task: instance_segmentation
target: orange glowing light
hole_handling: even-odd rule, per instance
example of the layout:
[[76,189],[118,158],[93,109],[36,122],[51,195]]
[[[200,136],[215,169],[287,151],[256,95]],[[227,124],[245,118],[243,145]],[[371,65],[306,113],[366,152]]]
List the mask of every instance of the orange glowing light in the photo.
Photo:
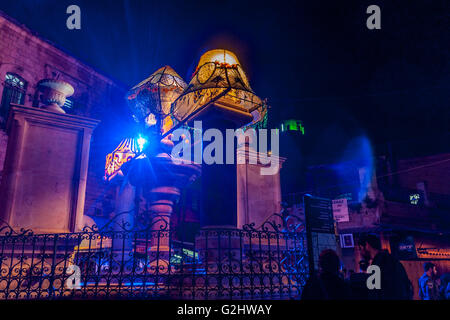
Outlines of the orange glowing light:
[[139,146],[134,138],[128,138],[123,140],[115,150],[107,155],[106,158],[105,171],[105,175],[104,179],[109,181],[118,173],[122,165],[127,162],[134,158],[139,152]]
[[172,114],[175,119],[180,122],[185,121],[198,110],[212,101],[216,99],[220,99],[227,103],[244,109],[251,113],[253,120],[247,125],[255,125],[263,120],[266,108],[265,103],[255,94],[250,85],[247,77],[235,54],[225,49],[215,49],[204,53],[200,58],[199,62],[191,80],[183,92],[172,104]]
[[171,116],[170,115],[165,118],[164,118],[163,122],[162,131],[163,134],[167,132],[173,127],[174,123]]

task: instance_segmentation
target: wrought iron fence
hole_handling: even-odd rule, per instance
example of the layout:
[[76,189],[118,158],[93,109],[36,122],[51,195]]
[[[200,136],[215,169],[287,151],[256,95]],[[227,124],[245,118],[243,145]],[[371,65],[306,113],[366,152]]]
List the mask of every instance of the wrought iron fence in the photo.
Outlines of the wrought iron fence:
[[198,231],[193,243],[178,241],[174,232],[169,227],[156,229],[112,231],[86,229],[78,233],[56,234],[34,234],[28,230],[14,231],[9,227],[0,228],[0,259],[1,263],[0,284],[0,299],[153,299],[290,299],[298,297],[305,283],[308,272],[305,237],[298,227],[269,221],[258,229],[249,224],[242,229],[228,228],[203,228]]

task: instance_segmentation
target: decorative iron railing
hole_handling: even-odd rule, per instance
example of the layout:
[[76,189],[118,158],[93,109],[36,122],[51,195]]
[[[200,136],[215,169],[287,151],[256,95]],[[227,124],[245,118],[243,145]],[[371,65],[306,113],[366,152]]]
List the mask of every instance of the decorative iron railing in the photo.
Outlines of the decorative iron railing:
[[257,230],[251,224],[242,229],[226,228],[206,228],[198,230],[193,243],[177,241],[174,232],[168,228],[142,230],[100,231],[95,228],[78,233],[56,234],[34,234],[26,229],[17,233],[8,227],[0,228],[0,299],[163,299],[290,299],[298,297],[305,283],[308,271],[304,232],[295,232],[285,226],[271,221]]

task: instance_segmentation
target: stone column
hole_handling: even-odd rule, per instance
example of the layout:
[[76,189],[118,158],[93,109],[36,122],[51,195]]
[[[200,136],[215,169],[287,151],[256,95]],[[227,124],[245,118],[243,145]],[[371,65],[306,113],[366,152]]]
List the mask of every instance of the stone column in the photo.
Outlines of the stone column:
[[[220,226],[237,227],[237,191],[236,160],[231,164],[226,164],[226,150],[225,145],[226,129],[235,129],[234,124],[224,119],[219,120],[209,121],[203,121],[203,130],[207,130],[210,128],[220,130],[222,134],[224,151],[223,156],[223,164],[202,164],[202,203],[200,220],[201,226]],[[233,148],[233,153],[236,154],[236,148]]]
[[154,252],[158,251],[161,253],[170,251],[169,234],[170,221],[175,201],[180,197],[180,189],[168,186],[159,186],[151,190],[151,199],[149,208],[151,217],[151,223],[152,237],[150,245],[150,251]]
[[[114,251],[131,251],[133,248],[133,234],[122,231],[132,230],[134,226],[135,212],[135,207],[136,187],[130,184],[128,180],[122,180],[117,187],[114,216],[113,217],[113,223],[112,230],[115,231],[115,236],[112,241],[112,246]],[[123,237],[117,236],[122,233]]]
[[[238,156],[246,159],[246,163],[237,165],[237,170],[238,186],[237,190],[238,200],[238,208],[237,212],[238,228],[242,228],[244,224],[255,223],[256,229],[275,213],[280,213],[282,200],[280,178],[280,171],[284,162],[287,159],[272,155],[272,159],[279,162],[279,169],[272,175],[261,175],[261,169],[266,166],[260,162],[260,159],[268,156],[259,153],[251,148],[248,144],[244,144],[238,150]],[[280,219],[272,217],[270,220],[282,224]]]
[[92,132],[99,121],[84,117],[64,114],[36,108],[17,105],[12,105],[8,122],[7,131],[9,136],[0,196],[0,217],[15,229],[26,228],[32,229],[36,233],[48,233],[75,232],[82,229],[90,143]]
[[232,164],[226,164],[227,153],[226,142],[226,130],[230,128],[234,130],[247,121],[251,121],[251,115],[239,109],[235,109],[226,104],[217,101],[202,115],[198,118],[202,121],[203,130],[214,129],[218,130],[222,133],[223,141],[223,164],[210,164],[202,163],[202,198],[201,217],[200,222],[202,227],[212,227],[216,226],[225,227],[237,227],[237,169],[236,142],[232,151],[234,160]]
[[197,178],[200,174],[200,168],[198,165],[177,163],[166,153],[161,153],[156,156],[148,158],[151,163],[151,173],[148,171],[148,178],[143,188],[146,199],[147,197],[149,213],[148,211],[149,226],[151,231],[150,246],[150,264],[155,272],[163,273],[168,271],[169,259],[171,233],[170,226],[170,221],[174,205],[181,193],[181,189]]
[[[210,273],[218,272],[222,263],[231,263],[228,258],[239,254],[241,242],[241,233],[237,230],[238,220],[237,169],[236,142],[232,143],[234,147],[231,151],[226,149],[226,130],[238,128],[252,120],[252,115],[246,110],[228,100],[222,99],[207,106],[203,112],[199,114],[196,120],[202,120],[203,130],[216,129],[222,133],[223,141],[223,164],[210,164],[202,163],[202,194],[200,222],[202,229],[200,234],[196,236],[195,242],[199,255],[204,262],[206,271]],[[234,163],[226,165],[227,151],[233,152]]]

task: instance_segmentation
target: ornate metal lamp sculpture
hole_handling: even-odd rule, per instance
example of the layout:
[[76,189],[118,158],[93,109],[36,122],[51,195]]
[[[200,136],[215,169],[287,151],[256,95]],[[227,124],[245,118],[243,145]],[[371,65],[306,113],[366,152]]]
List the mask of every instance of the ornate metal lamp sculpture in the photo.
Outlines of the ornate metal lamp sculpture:
[[[182,92],[186,85],[183,79],[168,65],[157,70],[147,78],[132,88],[127,95],[127,100],[134,119],[137,123],[140,131],[149,137],[151,148],[146,147],[144,154],[144,145],[139,145],[138,139],[132,138],[125,138],[114,151],[107,155],[105,169],[105,180],[109,181],[118,175],[123,177],[122,166],[134,158],[139,155],[137,159],[144,159],[149,149],[160,151],[162,146],[159,142],[162,131],[164,127],[170,125],[168,114],[170,110],[170,105]],[[135,201],[127,198],[134,198],[135,194],[135,187],[130,184],[130,178],[125,182],[126,188],[122,185],[118,193],[117,203],[131,202],[124,207],[129,208],[134,207],[130,204]],[[125,219],[124,222],[131,223],[132,219]],[[134,192],[127,192],[126,189],[132,189]],[[126,198],[122,199],[121,196],[122,193]],[[115,223],[121,225],[120,221]],[[151,153],[155,156],[155,151]],[[163,119],[167,119],[165,123]]]
[[126,163],[135,157],[140,151],[139,147],[136,140],[131,138],[126,138],[121,142],[117,148],[106,156],[105,174],[104,179],[108,181],[112,179],[121,172],[120,169],[122,165]]
[[[127,170],[127,188],[123,188],[123,198],[118,197],[116,208],[134,209],[129,215],[135,215],[134,200],[138,187],[140,193],[146,200],[146,207],[141,221],[144,227],[151,228],[153,234],[150,245],[150,262],[153,256],[158,257],[152,265],[156,263],[153,267],[161,272],[165,271],[165,265],[169,265],[168,257],[164,254],[170,251],[169,237],[165,231],[169,228],[174,204],[180,195],[181,189],[200,174],[200,166],[174,163],[169,151],[173,145],[169,139],[162,139],[162,133],[167,131],[172,125],[169,114],[171,105],[174,101],[183,91],[186,85],[180,76],[171,67],[167,66],[159,69],[146,79],[131,89],[127,97],[134,118],[139,125],[144,134],[148,136],[148,143],[133,158]],[[116,170],[113,152],[109,158],[111,165],[105,169]],[[124,157],[116,157],[120,163],[125,161]],[[126,192],[130,187],[134,192]],[[131,249],[131,241],[126,247]],[[131,219],[124,219],[124,221],[134,221]],[[129,148],[131,153],[135,152]],[[120,246],[116,249],[122,250]]]
[[146,131],[150,130],[154,134],[159,135],[168,130],[172,125],[171,117],[169,116],[171,105],[182,93],[187,86],[183,79],[169,66],[165,66],[156,71],[146,79],[135,86],[129,92],[127,98],[129,106],[131,109],[135,120],[140,125],[142,129]]
[[[201,120],[203,129],[215,128],[222,131],[223,136],[226,136],[226,129],[235,129],[245,126],[255,126],[264,119],[267,111],[266,104],[252,91],[247,78],[237,58],[232,52],[222,49],[210,50],[202,55],[190,83],[179,98],[172,104],[172,114],[179,122],[188,124],[196,120]],[[206,226],[227,226],[236,227],[237,219],[237,197],[236,164],[215,164],[209,165],[203,164],[202,169],[202,206],[201,225]]]
[[204,118],[206,113],[208,113],[214,109],[219,114],[226,114],[226,118],[230,117],[230,120],[234,121],[236,127],[240,127],[244,125],[254,125],[263,120],[267,112],[267,108],[264,102],[254,93],[249,84],[247,77],[240,64],[237,58],[232,52],[222,49],[216,49],[207,52],[202,55],[192,78],[189,84],[182,94],[174,103],[172,107],[172,114],[179,122],[188,122],[194,119],[199,119]]

